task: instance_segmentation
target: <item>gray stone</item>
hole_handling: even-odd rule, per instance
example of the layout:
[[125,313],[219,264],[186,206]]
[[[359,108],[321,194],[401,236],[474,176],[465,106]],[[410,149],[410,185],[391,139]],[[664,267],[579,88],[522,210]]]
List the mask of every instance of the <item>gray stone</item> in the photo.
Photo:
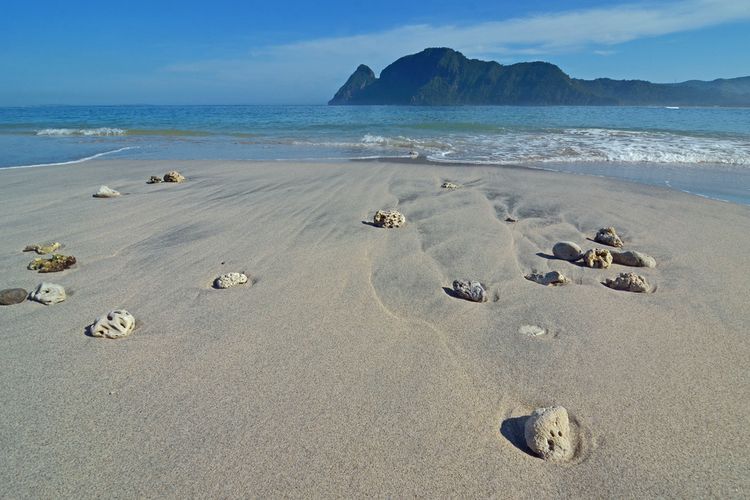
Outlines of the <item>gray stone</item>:
[[29,297],[30,299],[41,303],[47,305],[58,303],[64,301],[66,298],[66,293],[63,286],[51,283],[43,282],[31,293]]
[[575,455],[575,445],[571,431],[567,410],[561,406],[535,409],[525,422],[525,440],[530,449],[544,460],[561,462],[570,460]]
[[568,261],[576,261],[582,257],[582,250],[580,246],[573,242],[567,241],[560,241],[553,246],[553,255],[560,259]]
[[484,285],[477,281],[463,280],[455,280],[453,283],[453,289],[456,295],[467,300],[475,302],[486,302],[488,299]]
[[644,253],[636,251],[626,251],[624,252],[612,252],[613,263],[633,267],[645,267],[652,268],[656,267],[656,262],[654,258]]
[[149,181],[148,179],[147,184],[161,183],[163,179],[157,176],[150,176]]
[[445,181],[441,186],[441,188],[453,190],[463,187],[459,184],[448,181]]
[[21,288],[12,288],[8,289],[0,290],[0,305],[11,305],[20,303],[26,300],[28,293],[27,291]]
[[641,276],[634,273],[620,273],[614,280],[610,279],[606,279],[604,283],[608,287],[616,290],[620,290],[639,293],[648,293],[653,289],[646,280]]

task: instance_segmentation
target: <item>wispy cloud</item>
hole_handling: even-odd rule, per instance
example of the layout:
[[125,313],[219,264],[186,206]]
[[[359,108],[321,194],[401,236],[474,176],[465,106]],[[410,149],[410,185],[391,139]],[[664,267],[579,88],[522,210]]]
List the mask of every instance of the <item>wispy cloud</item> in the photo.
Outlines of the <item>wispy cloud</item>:
[[689,0],[664,3],[634,3],[591,9],[552,13],[467,25],[453,25],[435,26],[423,24],[403,26],[388,30],[352,36],[313,39],[289,44],[261,47],[249,50],[246,57],[232,60],[193,61],[170,65],[164,70],[173,73],[207,74],[226,83],[262,84],[279,92],[294,91],[304,87],[309,95],[318,95],[323,88],[326,95],[360,63],[366,63],[377,71],[400,56],[434,46],[452,47],[471,57],[506,59],[535,57],[595,49],[600,56],[612,54],[611,46],[634,40],[709,27],[735,21],[750,19],[750,3],[746,0]]

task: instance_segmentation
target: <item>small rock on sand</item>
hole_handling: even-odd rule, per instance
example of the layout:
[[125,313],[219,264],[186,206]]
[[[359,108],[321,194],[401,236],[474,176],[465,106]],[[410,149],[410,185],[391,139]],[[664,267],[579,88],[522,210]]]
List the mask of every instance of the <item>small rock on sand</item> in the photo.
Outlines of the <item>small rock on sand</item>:
[[399,212],[394,210],[378,210],[374,217],[374,224],[377,226],[387,228],[397,228],[402,226],[405,222],[405,216]]
[[532,273],[525,276],[526,279],[546,286],[556,286],[568,284],[571,280],[558,271],[552,271],[545,274],[537,273]]
[[109,198],[116,197],[120,196],[120,193],[108,187],[109,186],[102,185],[97,192],[92,196],[98,198]]
[[645,267],[652,268],[656,267],[656,262],[654,258],[644,253],[636,251],[626,251],[624,252],[612,252],[613,263],[633,267]]
[[43,244],[39,244],[29,245],[24,248],[23,252],[28,252],[33,251],[40,255],[52,253],[59,249],[62,245],[58,242],[52,242],[54,243]]
[[223,289],[229,288],[243,284],[248,283],[248,278],[245,274],[236,272],[230,272],[220,276],[214,281],[214,285],[216,288]]
[[447,181],[441,185],[441,188],[453,190],[463,187],[459,184]]
[[603,249],[590,249],[583,255],[583,261],[586,266],[592,268],[602,268],[604,269],[609,268],[612,262],[612,256],[609,250]]
[[13,288],[9,289],[5,289],[0,291],[0,305],[11,305],[20,303],[26,300],[28,293],[27,291],[21,288]]
[[179,183],[184,181],[187,179],[181,174],[175,170],[166,173],[163,178],[164,182]]
[[73,256],[67,256],[59,254],[52,254],[51,258],[45,259],[41,258],[37,258],[28,264],[27,269],[32,270],[37,270],[41,273],[45,273],[58,272],[69,268],[76,263],[76,258]]
[[88,327],[89,334],[94,337],[104,337],[112,339],[122,338],[132,333],[135,327],[135,318],[127,310],[122,309],[118,310],[114,310],[98,318],[93,324]]
[[66,298],[66,293],[63,286],[51,283],[43,282],[29,295],[30,299],[46,305],[50,305],[64,301]]
[[615,247],[623,247],[623,241],[616,232],[615,227],[600,228],[595,237],[595,241],[603,244]]
[[563,260],[570,261],[576,261],[582,257],[582,251],[580,246],[573,242],[567,241],[560,241],[554,245],[553,250],[553,255],[558,258]]
[[559,462],[570,460],[575,454],[575,443],[573,442],[567,410],[561,406],[545,408],[537,408],[526,421],[524,432],[526,443],[533,452],[545,460]]
[[505,221],[510,223],[514,223],[518,221],[517,219],[509,216],[507,217],[506,217]]
[[606,279],[604,283],[608,287],[616,290],[620,290],[639,293],[649,293],[652,289],[648,282],[641,276],[634,273],[620,273],[614,280],[610,279]]
[[161,183],[163,179],[157,176],[150,176],[149,181],[148,179],[147,184]]
[[486,302],[488,299],[484,285],[477,281],[463,280],[455,280],[453,283],[453,290],[456,295],[464,299],[475,302]]
[[536,325],[523,325],[519,328],[518,332],[523,335],[531,337],[535,337],[543,335],[546,333],[545,329]]

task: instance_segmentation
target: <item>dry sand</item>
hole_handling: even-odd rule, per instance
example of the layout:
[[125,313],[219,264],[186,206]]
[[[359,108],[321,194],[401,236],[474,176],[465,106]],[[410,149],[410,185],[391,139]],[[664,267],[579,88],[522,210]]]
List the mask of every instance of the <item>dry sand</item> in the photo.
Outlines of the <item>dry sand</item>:
[[[359,162],[331,164],[97,161],[78,165],[0,171],[1,288],[33,288],[41,281],[60,283],[69,291],[67,302],[50,306],[29,302],[0,308],[0,445],[0,497],[105,497],[388,496],[603,497],[607,496],[738,497],[750,495],[750,461],[748,367],[750,209],[656,188],[597,178],[518,169]],[[581,451],[573,464],[555,465],[530,455],[522,440],[523,419],[535,406],[565,405],[581,429]],[[625,249],[643,251],[658,259],[655,269],[589,269],[548,257],[555,242],[568,239],[590,249],[597,229],[612,224],[626,241]],[[25,269],[34,255],[20,252],[27,244],[59,240],[79,262],[72,270],[43,275]],[[122,340],[91,338],[83,330],[98,316],[116,308],[127,308],[139,322],[134,334]],[[475,279],[487,284],[491,300],[484,305],[456,299],[444,290],[456,278]],[[634,270],[657,286],[655,294],[635,294],[607,289],[601,280]],[[394,208],[407,215],[406,227],[386,230],[366,224],[380,208]],[[545,287],[524,279],[524,273],[562,270],[574,283],[561,287]],[[215,277],[229,271],[246,271],[254,284],[225,290],[210,288]],[[185,184],[145,184],[147,178],[176,168],[189,178]],[[124,194],[116,199],[91,198],[102,183]],[[548,333],[535,337],[518,332],[523,325],[540,325]],[[445,179],[465,186],[454,191],[439,188]]]

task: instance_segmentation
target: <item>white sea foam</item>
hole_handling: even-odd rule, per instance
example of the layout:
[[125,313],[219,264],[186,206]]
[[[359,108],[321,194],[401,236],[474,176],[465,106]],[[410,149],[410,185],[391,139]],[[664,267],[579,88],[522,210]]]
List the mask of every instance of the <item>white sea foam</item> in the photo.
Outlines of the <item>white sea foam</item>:
[[132,149],[138,149],[137,145],[130,147],[125,147],[114,150],[104,152],[93,155],[75,160],[61,162],[38,164],[16,166],[4,167],[0,168],[0,171],[13,169],[43,167],[64,165],[81,163],[101,157]]
[[102,127],[97,128],[87,128],[83,129],[65,128],[48,128],[36,131],[36,136],[121,136],[127,134],[127,130],[118,128]]
[[321,144],[335,147],[340,146],[387,150],[417,150],[432,160],[499,164],[583,162],[661,163],[680,164],[721,164],[737,166],[750,166],[750,139],[734,137],[687,136],[671,133],[589,128],[542,131],[511,131],[500,134],[452,134],[440,137],[414,138],[399,136],[391,137],[367,134],[356,144]]

